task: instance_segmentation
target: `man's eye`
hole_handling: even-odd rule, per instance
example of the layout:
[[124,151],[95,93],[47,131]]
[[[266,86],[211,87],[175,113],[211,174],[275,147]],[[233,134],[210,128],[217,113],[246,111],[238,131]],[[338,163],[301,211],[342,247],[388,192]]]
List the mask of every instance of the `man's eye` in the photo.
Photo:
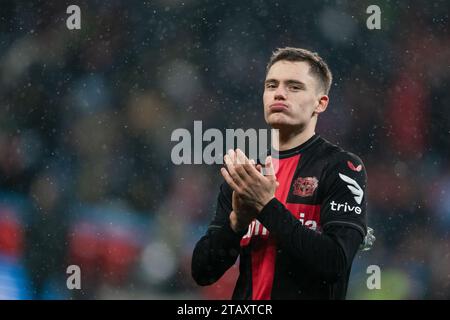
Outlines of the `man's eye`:
[[298,86],[290,86],[290,89],[293,90],[301,90],[302,88]]
[[274,84],[266,84],[266,88],[272,89],[277,87],[276,86],[275,84]]

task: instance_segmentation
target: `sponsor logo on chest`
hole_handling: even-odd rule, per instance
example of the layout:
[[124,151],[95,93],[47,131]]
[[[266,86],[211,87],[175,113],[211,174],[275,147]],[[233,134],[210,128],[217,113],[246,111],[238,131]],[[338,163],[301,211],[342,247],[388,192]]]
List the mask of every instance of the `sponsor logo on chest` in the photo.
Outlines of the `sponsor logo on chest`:
[[[320,206],[316,205],[308,205],[288,203],[285,206],[298,221],[303,225],[308,228],[312,230],[318,231],[319,227],[320,215]],[[252,239],[268,239],[270,234],[266,227],[265,227],[255,218],[249,226],[248,230],[241,240],[241,246],[247,246]]]

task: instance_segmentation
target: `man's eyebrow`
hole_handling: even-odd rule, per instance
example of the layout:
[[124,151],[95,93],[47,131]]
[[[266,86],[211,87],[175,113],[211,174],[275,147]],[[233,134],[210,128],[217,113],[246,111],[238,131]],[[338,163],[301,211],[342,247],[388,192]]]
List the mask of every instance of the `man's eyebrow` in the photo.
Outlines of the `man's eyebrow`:
[[[306,85],[305,83],[298,80],[293,79],[289,79],[289,80],[282,81],[289,85],[295,84],[298,85],[305,87],[306,87]],[[268,79],[264,82],[265,84],[270,83],[278,83],[281,81],[274,79]]]
[[306,87],[306,84],[305,83],[298,80],[291,79],[289,80],[284,81],[287,82],[285,83],[290,85],[293,84],[299,85],[305,87]]

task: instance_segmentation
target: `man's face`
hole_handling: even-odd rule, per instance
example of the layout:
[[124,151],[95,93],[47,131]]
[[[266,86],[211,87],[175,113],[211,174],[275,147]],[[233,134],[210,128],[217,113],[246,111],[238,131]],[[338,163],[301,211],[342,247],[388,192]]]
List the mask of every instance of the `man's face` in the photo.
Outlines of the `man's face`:
[[272,65],[267,74],[264,86],[265,86],[263,98],[265,120],[272,128],[281,129],[291,127],[296,127],[302,130],[308,125],[319,102],[321,95],[318,89],[318,80],[309,74],[310,65],[306,62],[293,62],[281,60]]

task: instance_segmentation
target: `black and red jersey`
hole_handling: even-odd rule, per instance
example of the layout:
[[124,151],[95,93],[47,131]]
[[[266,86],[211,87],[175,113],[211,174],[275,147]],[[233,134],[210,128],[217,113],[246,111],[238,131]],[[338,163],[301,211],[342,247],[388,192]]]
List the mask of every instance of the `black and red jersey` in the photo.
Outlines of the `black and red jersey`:
[[240,273],[233,295],[233,299],[345,299],[348,281],[353,259],[366,234],[366,193],[367,177],[363,163],[358,157],[325,140],[318,135],[314,135],[308,141],[293,149],[273,154],[277,180],[280,184],[272,200],[261,211],[245,233],[237,234],[230,228],[229,215],[232,210],[232,190],[227,183],[222,183],[218,198],[216,214],[208,228],[206,235],[201,238],[195,247],[192,260],[192,275],[199,285],[208,285],[214,283],[240,258]]

